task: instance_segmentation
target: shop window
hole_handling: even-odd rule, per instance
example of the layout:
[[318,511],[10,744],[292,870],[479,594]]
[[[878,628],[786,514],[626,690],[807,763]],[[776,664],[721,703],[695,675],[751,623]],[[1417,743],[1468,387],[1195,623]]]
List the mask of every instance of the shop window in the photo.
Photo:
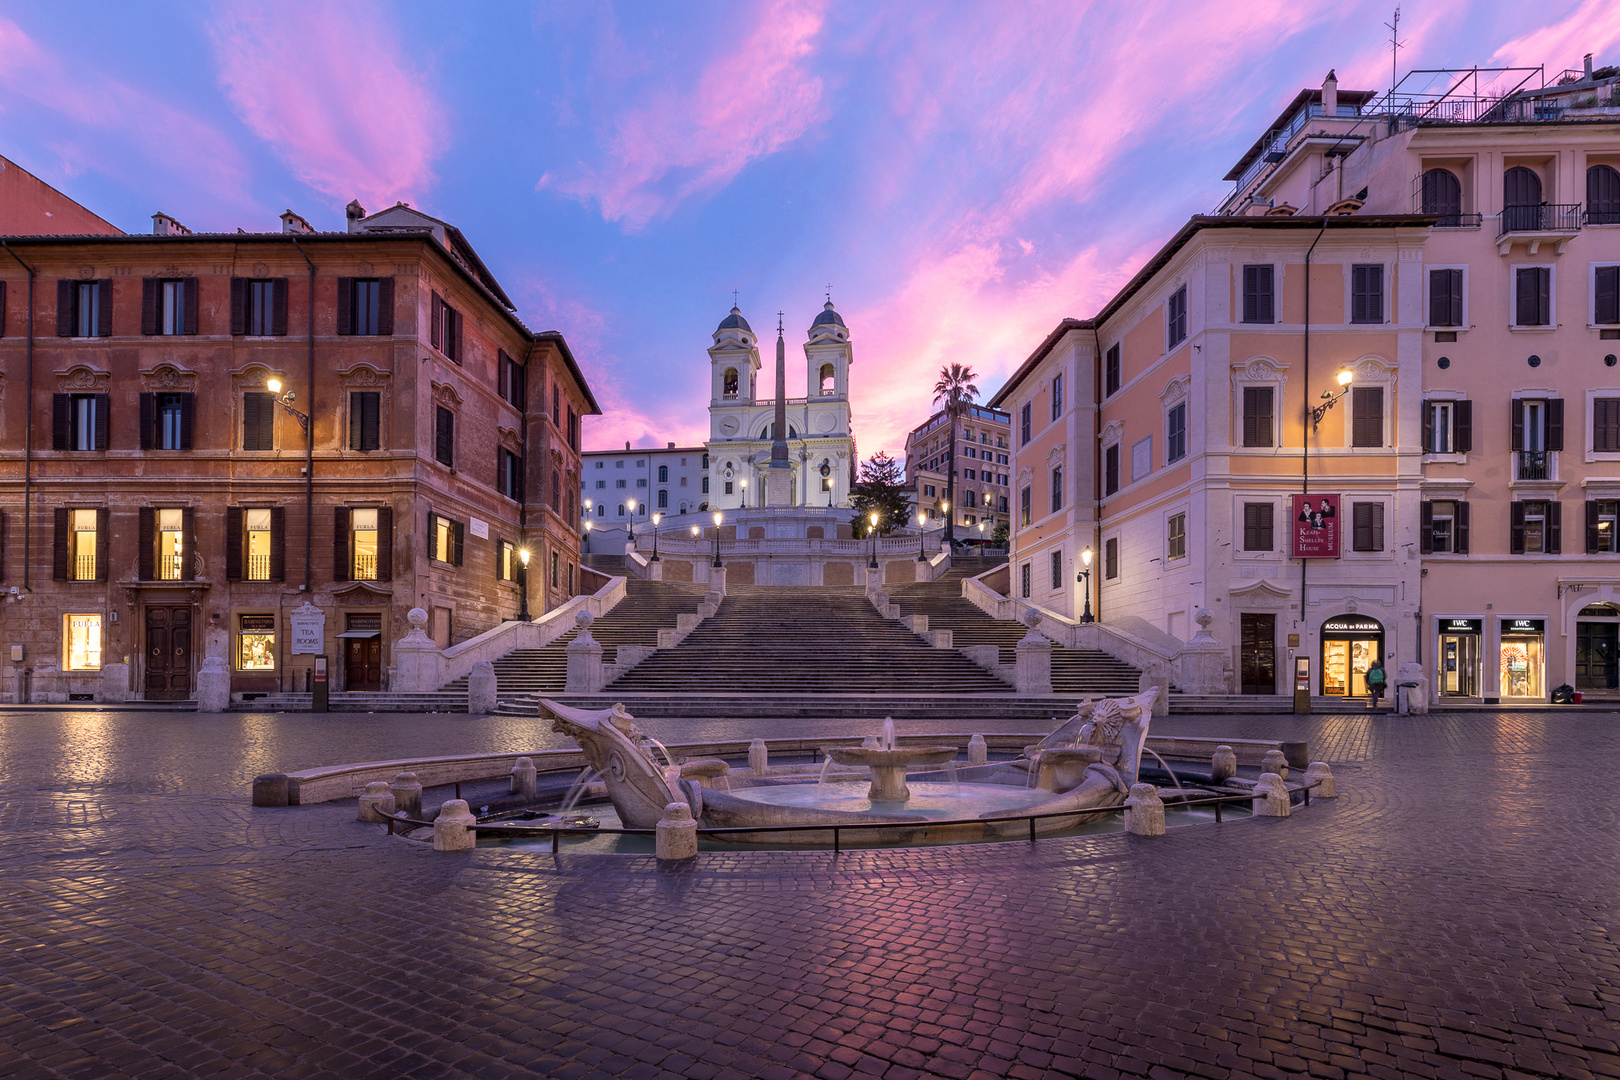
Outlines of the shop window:
[[1187,553],[1186,542],[1186,513],[1177,513],[1169,517],[1167,521],[1167,534],[1166,556],[1167,560],[1177,560],[1185,557]]
[[249,508],[243,510],[243,537],[245,560],[245,579],[252,581],[272,581],[273,519],[275,515],[271,508]]
[[1545,621],[1540,619],[1504,619],[1501,624],[1499,663],[1500,687],[1502,695],[1508,697],[1540,697],[1544,694],[1543,686]]
[[102,662],[102,614],[65,614],[64,618],[64,669],[68,671],[95,671],[100,669]]
[[239,616],[237,663],[238,671],[275,671],[275,642],[276,616],[272,614],[245,614]]
[[1617,544],[1617,519],[1620,515],[1620,501],[1610,500],[1588,500],[1586,504],[1587,552],[1592,554],[1617,552],[1620,548]]
[[187,552],[184,509],[171,509],[158,509],[155,514],[157,527],[155,580],[177,581],[183,578],[183,565]]
[[105,580],[107,567],[105,554],[107,510],[58,508],[56,512],[55,563],[54,580],[87,582]]

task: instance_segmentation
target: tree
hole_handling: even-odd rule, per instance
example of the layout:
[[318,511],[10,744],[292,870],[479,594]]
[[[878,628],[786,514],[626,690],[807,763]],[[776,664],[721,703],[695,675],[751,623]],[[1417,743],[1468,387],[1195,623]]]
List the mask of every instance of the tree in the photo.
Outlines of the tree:
[[954,455],[957,436],[956,421],[978,395],[979,391],[974,381],[976,377],[971,368],[954,362],[941,369],[939,378],[934,387],[934,405],[943,404],[948,417],[947,498],[950,508],[946,515],[946,542],[954,540],[954,520],[956,513],[955,479],[957,474]]
[[998,521],[995,526],[991,539],[991,546],[1005,548],[1009,547],[1010,531],[1007,521]]
[[854,516],[852,522],[855,538],[867,537],[870,527],[870,514],[875,511],[879,514],[878,534],[886,535],[896,528],[907,523],[910,515],[908,492],[900,465],[895,459],[881,451],[861,465],[860,478],[852,488],[851,505]]

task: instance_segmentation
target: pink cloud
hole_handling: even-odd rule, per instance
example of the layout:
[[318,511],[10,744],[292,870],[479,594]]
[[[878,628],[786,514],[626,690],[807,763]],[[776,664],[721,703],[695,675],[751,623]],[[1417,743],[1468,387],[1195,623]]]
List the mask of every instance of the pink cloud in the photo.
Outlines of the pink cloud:
[[1562,19],[1509,41],[1493,54],[1492,62],[1534,66],[1546,64],[1548,78],[1551,82],[1564,67],[1580,68],[1583,54],[1591,52],[1598,67],[1616,60],[1604,53],[1620,43],[1620,9],[1609,0],[1587,0],[1573,12]]
[[667,216],[684,200],[721,189],[753,160],[770,155],[796,140],[825,118],[822,81],[809,70],[815,39],[823,27],[825,0],[779,0],[754,10],[753,25],[738,41],[728,40],[723,55],[710,62],[690,89],[662,88],[618,118],[605,165],[581,168],[577,175],[543,176],[538,188],[553,188],[586,202],[597,202],[604,218],[636,230],[654,218]]
[[300,2],[255,9],[223,8],[210,28],[222,86],[240,119],[282,159],[299,179],[340,202],[357,196],[370,210],[401,200],[418,200],[434,181],[432,164],[444,144],[447,125],[441,107],[390,31],[391,16],[372,4],[329,5]]

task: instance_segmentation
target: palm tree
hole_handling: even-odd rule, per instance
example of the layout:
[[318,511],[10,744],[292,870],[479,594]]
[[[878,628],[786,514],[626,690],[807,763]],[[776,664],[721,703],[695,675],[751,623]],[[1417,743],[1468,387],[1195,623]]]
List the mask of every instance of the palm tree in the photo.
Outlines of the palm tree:
[[976,377],[971,368],[953,362],[941,369],[939,378],[934,387],[934,405],[943,403],[948,419],[949,447],[947,461],[947,501],[952,508],[946,514],[946,542],[954,540],[954,524],[956,497],[954,488],[956,474],[954,453],[956,442],[956,420],[980,393],[974,381]]

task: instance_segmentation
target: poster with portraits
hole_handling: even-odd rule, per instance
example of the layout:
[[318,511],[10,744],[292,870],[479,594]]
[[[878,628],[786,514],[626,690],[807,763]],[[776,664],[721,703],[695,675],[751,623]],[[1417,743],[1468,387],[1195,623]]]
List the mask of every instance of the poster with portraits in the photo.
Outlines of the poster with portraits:
[[1302,559],[1312,558],[1335,559],[1340,558],[1340,496],[1336,494],[1319,494],[1305,495],[1291,495],[1291,513],[1293,544],[1291,557]]

